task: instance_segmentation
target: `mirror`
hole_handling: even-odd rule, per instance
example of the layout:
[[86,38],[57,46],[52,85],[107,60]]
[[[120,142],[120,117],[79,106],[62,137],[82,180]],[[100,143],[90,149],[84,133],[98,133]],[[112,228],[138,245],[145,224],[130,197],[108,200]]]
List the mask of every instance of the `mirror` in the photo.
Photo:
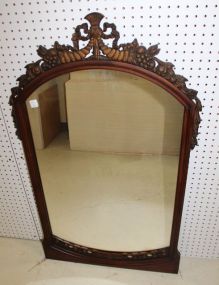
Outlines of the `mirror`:
[[89,247],[111,251],[142,251],[168,247],[170,243],[177,178],[184,108],[176,99],[159,86],[137,76],[122,72],[110,70],[96,70],[78,71],[65,74],[48,81],[35,90],[26,100],[26,104],[48,211],[53,234],[65,240]]
[[77,26],[71,38],[72,44],[65,45],[55,41],[51,48],[40,45],[37,51],[40,58],[36,61],[26,65],[26,73],[17,78],[18,86],[12,88],[10,103],[17,136],[22,142],[44,235],[42,242],[46,258],[126,268],[178,273],[180,254],[177,248],[190,152],[196,145],[202,107],[196,91],[185,86],[187,80],[183,75],[176,74],[172,63],[160,60],[157,56],[160,50],[157,44],[147,47],[140,45],[136,39],[128,43],[119,43],[120,35],[114,23],[102,22],[105,15],[96,12],[86,15],[84,23]]

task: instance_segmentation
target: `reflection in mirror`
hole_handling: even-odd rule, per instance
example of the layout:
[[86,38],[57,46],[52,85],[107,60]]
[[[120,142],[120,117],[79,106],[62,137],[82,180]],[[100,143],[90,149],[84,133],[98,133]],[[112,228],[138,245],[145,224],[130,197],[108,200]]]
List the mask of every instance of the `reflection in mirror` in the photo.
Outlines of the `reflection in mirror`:
[[159,87],[141,78],[128,74],[116,71],[98,70],[86,70],[63,75],[49,81],[36,90],[28,99],[26,103],[39,167],[51,224],[53,233],[63,239],[82,245],[105,250],[122,251],[137,251],[155,249],[169,246],[171,232],[178,166],[183,115],[184,109],[175,98]]

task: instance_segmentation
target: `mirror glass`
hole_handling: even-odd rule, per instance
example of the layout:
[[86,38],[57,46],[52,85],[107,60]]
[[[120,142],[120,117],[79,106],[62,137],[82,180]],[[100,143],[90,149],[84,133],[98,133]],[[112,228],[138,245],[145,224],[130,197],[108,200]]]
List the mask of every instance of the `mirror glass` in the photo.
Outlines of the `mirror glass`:
[[31,128],[53,234],[61,238],[84,246],[113,251],[136,251],[156,249],[169,246],[171,232],[178,167],[181,136],[184,108],[176,99],[161,88],[146,80],[130,74],[116,71],[104,70],[87,70],[65,74],[49,81],[33,92],[26,102]]

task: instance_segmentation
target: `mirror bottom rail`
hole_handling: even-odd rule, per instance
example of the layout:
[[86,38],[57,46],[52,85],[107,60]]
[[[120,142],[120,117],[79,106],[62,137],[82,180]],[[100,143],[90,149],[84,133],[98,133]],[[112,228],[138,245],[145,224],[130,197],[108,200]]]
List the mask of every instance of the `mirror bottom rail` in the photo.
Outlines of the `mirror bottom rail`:
[[58,260],[67,261],[90,264],[116,267],[142,270],[146,270],[169,273],[178,273],[179,266],[180,254],[177,250],[173,256],[169,254],[169,247],[162,248],[158,249],[145,251],[127,252],[120,252],[108,251],[100,250],[83,246],[70,242],[64,240],[58,237],[53,235],[50,241],[43,240],[43,245],[46,257],[46,258]]

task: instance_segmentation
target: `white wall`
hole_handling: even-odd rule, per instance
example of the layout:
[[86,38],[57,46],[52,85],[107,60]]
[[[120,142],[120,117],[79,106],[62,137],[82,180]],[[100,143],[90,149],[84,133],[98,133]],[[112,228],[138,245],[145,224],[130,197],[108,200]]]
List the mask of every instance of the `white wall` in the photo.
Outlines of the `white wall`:
[[41,1],[11,1],[1,0],[0,27],[0,54],[1,82],[0,86],[1,114],[0,126],[1,130],[0,147],[1,162],[0,207],[0,235],[5,236],[34,239],[39,239],[42,234],[28,175],[21,144],[15,134],[8,101],[10,94],[10,88],[16,85],[16,78],[25,72],[24,65],[38,59],[36,49],[39,44],[49,47],[57,40],[64,44],[71,44],[72,27],[82,23],[83,16],[92,11],[99,11],[106,15],[107,21],[116,23],[121,36],[120,42],[132,41],[134,37],[147,46],[151,44],[160,43],[161,50],[159,58],[173,62],[176,66],[176,71],[188,78],[192,88],[197,89],[203,104],[202,121],[199,138],[199,146],[192,151],[191,156],[179,247],[181,253],[188,256],[211,257],[219,256],[218,236],[219,224],[218,213],[219,191],[218,150],[219,152],[218,113],[219,100],[217,80],[218,72],[217,54],[219,45],[218,28],[218,1],[209,1],[205,0],[195,1],[172,0],[162,1],[153,0],[125,1],[106,0],[74,1],[67,0]]

